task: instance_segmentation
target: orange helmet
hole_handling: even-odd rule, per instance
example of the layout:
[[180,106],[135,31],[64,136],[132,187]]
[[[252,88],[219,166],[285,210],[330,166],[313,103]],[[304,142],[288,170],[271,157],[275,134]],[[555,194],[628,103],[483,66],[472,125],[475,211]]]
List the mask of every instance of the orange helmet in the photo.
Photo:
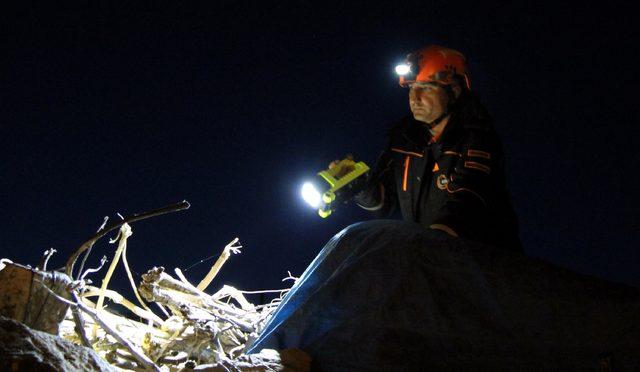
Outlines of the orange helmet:
[[[463,77],[468,89],[470,89],[470,79],[466,63],[466,59],[463,54],[455,50],[436,45],[431,45],[408,55],[406,60],[405,65],[398,66],[396,70],[400,76],[399,81],[401,86],[406,87],[410,84],[416,82],[432,82],[447,85],[452,84],[454,75],[459,75]],[[403,72],[401,66],[405,68]]]

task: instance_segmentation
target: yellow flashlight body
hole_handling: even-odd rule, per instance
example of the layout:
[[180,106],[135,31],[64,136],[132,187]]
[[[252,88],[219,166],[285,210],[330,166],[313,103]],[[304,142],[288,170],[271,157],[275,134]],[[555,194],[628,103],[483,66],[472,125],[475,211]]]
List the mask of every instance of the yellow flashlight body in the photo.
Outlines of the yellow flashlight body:
[[318,214],[323,218],[328,217],[332,212],[334,204],[343,190],[354,181],[367,173],[370,168],[363,162],[356,162],[351,159],[347,158],[337,163],[336,165],[329,169],[319,172],[318,175],[328,183],[330,187],[330,189],[324,192],[322,196],[323,207],[318,210]]

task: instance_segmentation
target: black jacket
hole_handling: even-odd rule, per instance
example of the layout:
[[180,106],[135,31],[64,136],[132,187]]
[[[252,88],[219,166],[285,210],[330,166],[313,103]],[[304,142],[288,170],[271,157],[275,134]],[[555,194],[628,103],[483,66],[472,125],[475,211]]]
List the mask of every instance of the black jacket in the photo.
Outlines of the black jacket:
[[460,97],[438,142],[431,143],[432,137],[427,128],[410,116],[404,118],[389,131],[389,145],[382,153],[369,177],[367,189],[356,197],[357,204],[366,209],[373,210],[381,217],[387,216],[399,207],[404,220],[417,222],[426,227],[435,224],[444,224],[456,231],[458,236],[509,249],[522,251],[518,235],[517,218],[512,207],[505,185],[504,160],[501,142],[492,125],[490,116],[474,96],[468,93]]

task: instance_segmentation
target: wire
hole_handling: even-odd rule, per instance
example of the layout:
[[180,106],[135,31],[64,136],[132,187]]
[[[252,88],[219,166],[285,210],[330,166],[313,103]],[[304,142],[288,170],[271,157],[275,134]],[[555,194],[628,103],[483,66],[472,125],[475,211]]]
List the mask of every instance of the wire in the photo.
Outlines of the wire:
[[207,257],[196,262],[182,271],[185,272],[192,268],[196,266],[212,259],[216,257],[218,255],[212,255],[208,257]]

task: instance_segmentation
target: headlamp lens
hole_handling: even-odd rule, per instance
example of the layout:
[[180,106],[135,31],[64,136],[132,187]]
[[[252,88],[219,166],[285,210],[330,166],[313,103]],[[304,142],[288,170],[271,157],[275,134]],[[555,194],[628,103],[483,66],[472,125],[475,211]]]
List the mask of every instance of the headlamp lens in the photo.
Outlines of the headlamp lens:
[[398,75],[403,76],[407,75],[410,71],[411,73],[411,69],[410,65],[406,64],[400,64],[395,67],[395,71]]

